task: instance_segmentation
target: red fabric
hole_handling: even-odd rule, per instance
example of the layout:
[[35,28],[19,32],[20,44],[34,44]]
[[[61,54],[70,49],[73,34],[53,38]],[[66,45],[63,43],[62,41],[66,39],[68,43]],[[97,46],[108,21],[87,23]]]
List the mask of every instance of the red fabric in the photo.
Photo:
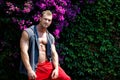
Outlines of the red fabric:
[[[53,68],[53,66],[51,62],[47,61],[43,63],[40,63],[37,65],[36,72],[37,77],[36,80],[53,80],[51,79],[51,75]],[[61,67],[59,65],[59,75],[57,79],[54,80],[71,80],[69,76],[65,73]]]

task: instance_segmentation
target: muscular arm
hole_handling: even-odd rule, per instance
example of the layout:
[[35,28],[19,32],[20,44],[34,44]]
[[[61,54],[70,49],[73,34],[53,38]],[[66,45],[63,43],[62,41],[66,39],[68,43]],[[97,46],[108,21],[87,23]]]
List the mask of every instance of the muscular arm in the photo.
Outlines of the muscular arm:
[[22,36],[20,40],[20,43],[21,55],[22,60],[28,73],[28,78],[31,79],[35,79],[37,77],[34,71],[33,71],[29,61],[28,49],[29,47],[29,39],[28,35],[26,31],[23,31]]
[[30,66],[28,52],[29,44],[29,40],[28,35],[26,31],[23,31],[20,41],[20,45],[21,53],[21,57],[27,71],[28,71],[32,70],[31,66]]
[[52,44],[51,48],[52,46],[52,58],[53,64],[55,69],[58,69],[58,63],[59,65],[58,59],[58,55],[54,44]]
[[51,79],[56,79],[58,76],[59,71],[58,70],[58,63],[59,65],[58,59],[58,55],[54,44],[51,45],[52,51],[52,60],[54,67],[54,69],[51,76],[53,78]]

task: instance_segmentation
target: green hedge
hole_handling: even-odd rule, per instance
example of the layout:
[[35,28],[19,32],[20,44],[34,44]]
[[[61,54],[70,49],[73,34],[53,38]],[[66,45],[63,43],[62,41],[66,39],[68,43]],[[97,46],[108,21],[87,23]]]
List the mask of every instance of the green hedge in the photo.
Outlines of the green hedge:
[[77,16],[76,21],[72,22],[71,22],[70,26],[65,29],[61,35],[61,39],[59,40],[59,44],[57,45],[57,49],[62,51],[59,53],[65,56],[63,65],[61,62],[61,65],[72,78],[74,80],[118,80],[120,75],[120,1],[116,0],[112,1],[113,0],[102,0],[100,1],[96,1],[95,3],[79,5],[83,8],[81,8],[81,13]]

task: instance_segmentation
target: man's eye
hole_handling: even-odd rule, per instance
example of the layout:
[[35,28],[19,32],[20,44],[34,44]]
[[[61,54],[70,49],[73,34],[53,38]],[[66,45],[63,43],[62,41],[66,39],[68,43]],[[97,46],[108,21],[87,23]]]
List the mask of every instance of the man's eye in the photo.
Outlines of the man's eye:
[[52,20],[47,20],[50,22]]
[[46,20],[48,19],[43,19]]

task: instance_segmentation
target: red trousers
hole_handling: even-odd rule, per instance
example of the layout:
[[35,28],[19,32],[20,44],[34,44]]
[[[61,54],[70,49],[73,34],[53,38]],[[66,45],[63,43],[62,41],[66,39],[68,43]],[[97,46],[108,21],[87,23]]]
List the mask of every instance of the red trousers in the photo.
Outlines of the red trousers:
[[[51,74],[54,68],[53,67],[52,63],[48,61],[47,61],[43,63],[40,63],[37,65],[36,72],[37,77],[36,80],[53,80],[51,78]],[[63,69],[59,66],[59,74],[57,79],[54,80],[71,80],[71,78],[65,73]]]

